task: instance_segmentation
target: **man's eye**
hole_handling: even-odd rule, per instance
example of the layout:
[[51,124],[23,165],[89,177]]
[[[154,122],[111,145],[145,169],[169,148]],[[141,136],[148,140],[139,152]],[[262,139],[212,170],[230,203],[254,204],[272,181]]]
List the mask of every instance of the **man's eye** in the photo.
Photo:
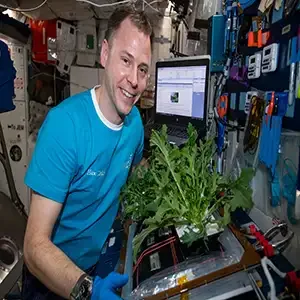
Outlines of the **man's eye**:
[[140,71],[144,74],[142,75],[146,75],[148,72],[148,70],[143,68],[140,69]]
[[122,58],[122,59],[125,64],[129,64],[129,60],[126,58]]

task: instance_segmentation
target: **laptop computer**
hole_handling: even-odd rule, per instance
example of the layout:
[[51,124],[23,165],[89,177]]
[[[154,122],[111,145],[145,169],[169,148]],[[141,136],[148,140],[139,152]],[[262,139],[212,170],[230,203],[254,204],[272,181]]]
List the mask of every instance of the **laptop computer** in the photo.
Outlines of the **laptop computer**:
[[169,142],[180,146],[187,140],[187,127],[190,122],[197,130],[200,138],[206,135],[206,120],[208,100],[209,74],[210,56],[201,56],[183,57],[156,62],[155,104],[154,123],[150,124],[145,127],[145,135],[146,139],[150,137],[152,129],[159,130],[165,123],[168,128],[168,138]]

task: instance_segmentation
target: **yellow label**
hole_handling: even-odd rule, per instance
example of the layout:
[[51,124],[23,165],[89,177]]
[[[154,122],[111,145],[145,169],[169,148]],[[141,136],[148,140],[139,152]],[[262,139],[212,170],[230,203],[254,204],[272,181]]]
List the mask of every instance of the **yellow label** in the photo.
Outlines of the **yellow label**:
[[188,282],[187,276],[185,275],[179,278],[178,279],[178,285],[182,285],[186,283],[187,282]]
[[184,293],[180,295],[180,300],[189,300],[189,296],[187,292]]

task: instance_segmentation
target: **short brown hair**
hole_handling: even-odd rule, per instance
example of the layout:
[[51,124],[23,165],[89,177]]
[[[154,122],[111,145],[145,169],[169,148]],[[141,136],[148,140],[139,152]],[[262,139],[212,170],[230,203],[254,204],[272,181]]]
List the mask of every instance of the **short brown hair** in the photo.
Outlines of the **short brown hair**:
[[123,21],[128,18],[129,18],[132,23],[142,32],[150,37],[150,41],[152,46],[153,36],[153,30],[151,22],[148,16],[142,10],[138,10],[131,5],[124,5],[117,7],[110,17],[108,21],[108,26],[105,35],[105,40],[110,41],[114,34],[118,29]]

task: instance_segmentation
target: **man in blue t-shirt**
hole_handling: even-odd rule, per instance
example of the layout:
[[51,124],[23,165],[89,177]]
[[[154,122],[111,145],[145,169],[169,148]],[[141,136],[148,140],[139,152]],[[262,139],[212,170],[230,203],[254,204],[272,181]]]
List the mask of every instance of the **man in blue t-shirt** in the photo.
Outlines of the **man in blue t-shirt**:
[[25,184],[32,189],[31,207],[25,236],[24,249],[25,265],[23,275],[23,299],[113,299],[121,299],[115,294],[115,290],[125,285],[128,279],[127,275],[112,273],[104,278],[88,276],[99,258],[101,250],[114,222],[119,206],[118,198],[120,190],[126,181],[131,167],[139,163],[142,158],[144,134],[141,118],[135,104],[147,86],[151,59],[152,28],[149,19],[145,14],[129,6],[122,6],[114,12],[108,22],[108,28],[101,49],[101,63],[105,70],[101,85],[67,99],[50,111],[39,132],[33,156],[25,177]]

